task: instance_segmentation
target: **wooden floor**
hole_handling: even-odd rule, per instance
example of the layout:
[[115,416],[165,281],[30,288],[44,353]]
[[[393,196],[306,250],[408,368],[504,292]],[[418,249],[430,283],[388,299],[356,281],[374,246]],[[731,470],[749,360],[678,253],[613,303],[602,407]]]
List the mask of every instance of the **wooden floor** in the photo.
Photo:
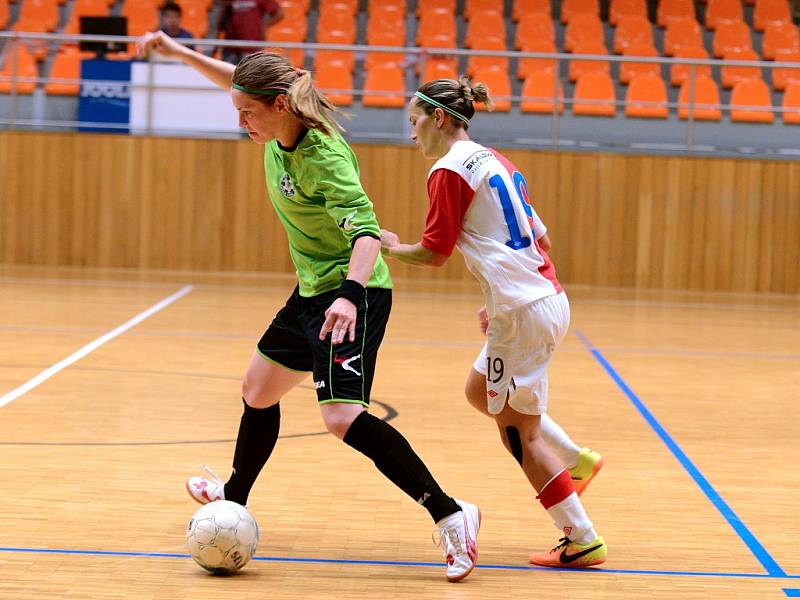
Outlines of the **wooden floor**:
[[[400,284],[374,387],[375,414],[391,416],[449,493],[480,504],[484,518],[479,542],[481,567],[460,585],[446,583],[427,513],[391,485],[365,459],[324,432],[309,381],[283,401],[282,439],[253,491],[249,504],[263,532],[257,558],[238,577],[208,577],[185,554],[183,531],[196,506],[186,495],[182,481],[204,462],[227,477],[240,411],[239,380],[256,340],[290,292],[292,283],[284,278],[13,268],[0,268],[0,398],[0,434],[0,598],[407,598],[411,599],[524,598],[785,598],[800,588],[800,468],[800,299],[783,297],[632,293],[618,290],[569,289],[573,312],[572,330],[551,366],[551,414],[581,443],[604,453],[608,464],[584,496],[586,508],[611,550],[604,568],[576,572],[527,568],[526,554],[553,546],[558,536],[514,462],[501,447],[492,423],[468,407],[462,396],[463,379],[482,343],[474,314],[480,302],[473,289]],[[172,299],[132,326],[129,320],[168,298]],[[79,360],[59,362],[101,337]]]

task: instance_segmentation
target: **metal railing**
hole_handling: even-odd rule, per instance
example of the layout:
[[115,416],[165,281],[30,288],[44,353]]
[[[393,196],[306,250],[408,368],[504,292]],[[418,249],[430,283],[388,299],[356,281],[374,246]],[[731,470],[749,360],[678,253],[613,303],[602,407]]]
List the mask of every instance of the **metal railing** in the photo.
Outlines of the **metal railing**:
[[[575,60],[614,63],[685,65],[689,67],[689,101],[685,103],[635,101],[638,107],[666,107],[671,118],[682,109],[686,111],[685,126],[685,147],[689,152],[693,149],[698,110],[709,108],[719,109],[723,115],[733,110],[750,110],[779,116],[786,112],[800,114],[799,109],[787,109],[777,106],[746,106],[726,104],[708,105],[696,103],[694,91],[698,67],[754,67],[771,71],[775,69],[795,69],[800,75],[800,63],[793,62],[666,58],[611,55],[586,55],[559,53],[525,52],[352,45],[266,42],[207,39],[176,40],[199,49],[273,47],[285,51],[298,50],[311,54],[323,50],[351,51],[360,57],[370,53],[403,54],[406,58],[404,66],[422,68],[426,60],[439,57],[481,56],[514,59],[545,59],[554,61],[554,85],[551,93],[534,96],[514,95],[493,95],[495,101],[510,101],[517,109],[511,111],[516,119],[536,118],[533,113],[519,111],[522,102],[537,102],[552,105],[552,110],[543,116],[550,119],[551,146],[559,146],[559,121],[565,118],[560,109],[566,113],[576,102],[575,97],[560,96],[563,85],[559,76],[561,65]],[[0,115],[0,126],[35,128],[64,128],[101,127],[111,129],[128,129],[128,126],[86,121],[37,118],[26,119],[19,116],[20,84],[40,85],[50,83],[85,85],[120,85],[120,81],[71,79],[44,77],[25,77],[20,75],[18,48],[26,44],[45,44],[49,50],[62,44],[78,45],[79,41],[133,43],[136,37],[99,36],[10,32],[0,32],[0,43],[5,42],[5,62],[12,61],[7,75],[0,74],[0,83],[10,83],[9,112],[7,116]],[[157,90],[176,90],[206,92],[217,89],[212,86],[194,86],[158,83],[153,79],[153,69],[149,69],[149,79],[142,83],[125,83],[130,89],[146,89],[149,102]],[[397,92],[372,91],[356,88],[352,89],[322,89],[325,93],[350,95],[356,98],[371,96],[399,96]],[[610,103],[606,100],[577,100],[582,104],[613,104],[615,116],[619,107],[627,107],[630,103],[616,99]],[[142,133],[159,134],[149,120]],[[413,95],[413,89],[405,89],[401,95],[406,99]],[[800,127],[788,125],[785,127],[797,127],[797,136],[800,140]]]

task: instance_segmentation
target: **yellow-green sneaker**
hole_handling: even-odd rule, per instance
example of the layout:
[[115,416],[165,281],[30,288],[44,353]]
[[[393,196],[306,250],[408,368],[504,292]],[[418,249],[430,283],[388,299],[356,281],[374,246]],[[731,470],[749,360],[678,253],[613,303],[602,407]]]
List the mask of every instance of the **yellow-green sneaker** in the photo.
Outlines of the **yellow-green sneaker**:
[[607,558],[607,547],[602,537],[598,536],[595,540],[588,544],[582,545],[572,541],[566,537],[560,539],[560,544],[547,552],[532,554],[529,558],[530,563],[546,567],[575,568],[588,567],[604,563]]
[[576,467],[568,470],[571,476],[578,496],[582,495],[588,485],[597,474],[604,464],[604,459],[600,454],[588,448],[581,448],[578,460]]

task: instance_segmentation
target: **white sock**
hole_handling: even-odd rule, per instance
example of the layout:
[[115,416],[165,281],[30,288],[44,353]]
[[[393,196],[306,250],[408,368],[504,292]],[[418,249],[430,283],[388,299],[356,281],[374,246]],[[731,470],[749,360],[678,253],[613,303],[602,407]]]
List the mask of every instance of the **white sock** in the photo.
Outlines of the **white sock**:
[[542,437],[550,448],[569,470],[577,466],[580,449],[559,425],[546,414],[541,414],[541,433]]
[[570,540],[582,545],[589,544],[597,538],[597,534],[576,493],[573,493],[557,504],[550,507],[547,511],[553,520],[557,528],[562,531]]

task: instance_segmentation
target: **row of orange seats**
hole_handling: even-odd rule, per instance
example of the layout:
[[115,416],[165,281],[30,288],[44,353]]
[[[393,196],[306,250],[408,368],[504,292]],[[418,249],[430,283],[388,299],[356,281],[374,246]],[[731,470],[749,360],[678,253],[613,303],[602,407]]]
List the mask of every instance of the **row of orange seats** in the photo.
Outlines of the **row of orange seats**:
[[[610,76],[602,71],[589,71],[578,76],[573,99],[573,113],[579,115],[613,116],[616,112],[616,92]],[[666,86],[658,74],[639,73],[631,80],[625,96],[625,115],[631,117],[667,118],[668,114]],[[402,67],[388,65],[375,67],[367,74],[363,89],[362,105],[370,107],[402,107],[405,102],[405,76]],[[731,117],[735,121],[758,122],[774,122],[768,86],[759,78],[738,81],[733,87]],[[706,74],[698,74],[693,83],[685,79],[679,92],[679,118],[687,118],[692,90],[695,107],[693,117],[698,120],[720,120],[721,114],[719,90],[713,79]],[[523,84],[520,108],[523,112],[553,113],[554,92],[558,92],[558,112],[563,111],[563,88],[552,71],[539,70],[532,73]],[[352,104],[353,75],[345,65],[338,65],[317,73],[317,86],[327,91],[334,102],[344,106]],[[497,99],[495,111],[510,111],[511,89],[507,74],[495,69],[476,72],[476,80],[486,82]],[[77,51],[59,52],[50,77],[54,79],[77,79],[80,57]],[[800,80],[786,86],[783,105],[784,113],[784,123],[800,123]],[[423,69],[422,80],[456,76],[451,66],[445,61],[431,60]],[[36,78],[38,73],[32,56],[20,49],[16,75],[25,78]],[[78,91],[78,83],[56,81],[45,84],[45,93],[75,95]],[[17,93],[32,93],[34,82],[17,83]],[[13,67],[8,59],[0,75],[10,77]],[[10,93],[11,82],[0,82],[0,92]]]
[[[14,32],[55,32],[60,18],[57,0],[23,0],[19,16],[13,27]],[[128,17],[128,34],[139,35],[158,27],[160,0],[126,0],[122,10],[122,15]],[[182,9],[182,26],[196,37],[206,37],[208,30],[208,0],[177,0]],[[63,29],[64,34],[79,34],[80,16],[108,16],[110,7],[116,0],[76,0],[66,24]],[[8,27],[9,15],[7,0],[0,0],[0,30]]]

